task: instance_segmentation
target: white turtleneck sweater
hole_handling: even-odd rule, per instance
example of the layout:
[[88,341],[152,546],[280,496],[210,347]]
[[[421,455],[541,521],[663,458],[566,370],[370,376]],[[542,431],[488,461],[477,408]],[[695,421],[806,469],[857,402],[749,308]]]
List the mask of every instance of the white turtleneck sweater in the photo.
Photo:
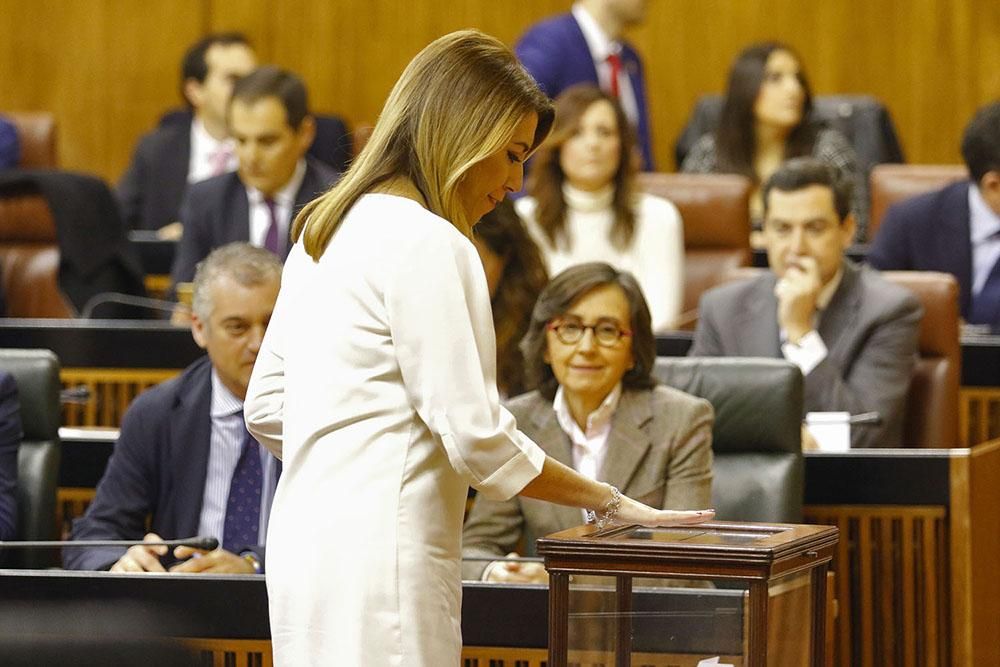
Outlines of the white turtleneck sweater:
[[628,248],[619,249],[611,241],[611,231],[614,222],[613,201],[613,185],[596,192],[586,192],[564,183],[563,192],[567,207],[566,228],[568,243],[561,241],[554,247],[537,224],[535,214],[537,204],[533,197],[523,197],[514,204],[542,253],[551,277],[575,264],[600,260],[633,274],[642,288],[650,309],[654,332],[661,332],[670,329],[680,314],[683,300],[684,252],[682,220],[677,208],[668,200],[644,193],[637,196],[635,233]]

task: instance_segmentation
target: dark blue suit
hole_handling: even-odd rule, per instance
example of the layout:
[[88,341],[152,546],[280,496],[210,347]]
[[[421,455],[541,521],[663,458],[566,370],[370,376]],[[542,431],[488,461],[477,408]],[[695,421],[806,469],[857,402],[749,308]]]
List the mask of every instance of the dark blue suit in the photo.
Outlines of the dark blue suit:
[[16,498],[16,485],[18,473],[17,459],[20,442],[23,436],[18,397],[17,386],[13,376],[6,372],[0,371],[0,541],[14,539],[17,523]]
[[126,228],[132,230],[154,230],[179,220],[179,208],[186,190],[191,148],[191,121],[189,117],[186,121],[162,125],[142,137],[133,154],[131,161],[116,190]]
[[[592,83],[597,85],[599,81],[594,61],[582,31],[572,14],[563,14],[536,24],[525,33],[514,47],[517,56],[545,93],[553,98],[572,85],[582,83]],[[643,70],[639,55],[632,46],[622,41],[622,62],[636,97],[639,112],[638,141],[642,156],[643,170],[653,171],[654,167],[650,127]]]
[[[184,226],[183,235],[178,245],[172,271],[172,283],[193,281],[196,265],[214,249],[229,243],[249,240],[249,203],[246,189],[236,172],[230,172],[191,185],[184,199],[181,210],[181,220]],[[307,168],[301,185],[296,195],[292,219],[304,205],[326,190],[337,178],[337,173],[319,161],[307,158]],[[286,242],[286,254],[289,246]]]
[[971,302],[972,270],[972,250],[970,236],[969,181],[962,181],[939,190],[900,202],[890,207],[879,227],[869,252],[868,261],[873,267],[882,270],[940,271],[954,274],[959,284],[959,304],[962,317],[967,319]]
[[[146,532],[146,517],[151,516],[150,530],[165,539],[179,539],[196,535],[199,527],[210,447],[211,429],[211,364],[208,357],[203,357],[188,367],[180,376],[144,392],[132,404],[123,419],[120,436],[97,489],[95,498],[83,517],[74,521],[72,535],[73,540],[140,540]],[[74,548],[64,550],[64,565],[71,570],[107,570],[125,553],[125,548]],[[263,547],[247,545],[248,549],[263,555]]]

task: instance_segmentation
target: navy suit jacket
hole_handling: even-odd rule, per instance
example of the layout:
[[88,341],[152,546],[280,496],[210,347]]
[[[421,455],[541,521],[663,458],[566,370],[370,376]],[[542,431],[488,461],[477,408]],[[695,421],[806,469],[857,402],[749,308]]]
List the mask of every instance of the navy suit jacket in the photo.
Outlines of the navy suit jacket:
[[[246,190],[237,172],[231,172],[191,185],[182,207],[181,217],[184,227],[183,235],[178,245],[172,272],[172,284],[193,281],[196,265],[214,249],[228,243],[249,240],[249,203]],[[304,178],[295,199],[293,218],[303,206],[327,189],[336,179],[338,174],[321,162],[307,158],[307,166]],[[290,246],[286,243],[286,254]]]
[[[202,357],[187,368],[181,375],[143,393],[132,404],[123,419],[120,435],[94,498],[83,517],[74,520],[72,535],[73,540],[141,540],[146,531],[146,517],[151,516],[150,530],[165,539],[180,539],[196,535],[199,527],[211,439],[211,364],[208,357]],[[71,548],[64,551],[64,564],[69,570],[107,570],[125,553],[125,548]],[[246,549],[263,556],[263,546],[246,545]]]
[[970,212],[968,200],[969,181],[961,181],[934,192],[918,196],[895,204],[889,209],[880,225],[868,255],[868,262],[879,270],[907,270],[948,272],[955,276],[959,284],[959,304],[962,317],[966,319],[971,303],[972,269],[972,254],[970,226]]
[[132,230],[154,230],[179,220],[179,210],[186,190],[191,148],[190,142],[191,122],[189,118],[184,122],[168,123],[160,126],[142,137],[133,154],[132,159],[117,188],[117,194],[126,228]]
[[[571,85],[588,82],[597,85],[599,81],[594,61],[582,31],[572,14],[563,14],[536,24],[525,33],[514,47],[520,61],[546,94],[554,98]],[[644,171],[654,171],[651,135],[642,63],[636,50],[629,43],[622,42],[622,61],[635,94],[639,112],[638,133],[638,142],[641,152]]]
[[17,386],[13,376],[6,372],[0,371],[0,541],[14,539],[17,524],[16,487],[18,472],[18,449],[23,436],[20,415]]

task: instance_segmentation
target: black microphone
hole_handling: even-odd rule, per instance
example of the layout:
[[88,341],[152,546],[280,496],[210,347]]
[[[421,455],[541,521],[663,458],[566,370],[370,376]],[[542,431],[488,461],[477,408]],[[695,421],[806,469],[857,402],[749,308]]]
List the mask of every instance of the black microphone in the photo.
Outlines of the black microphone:
[[216,537],[204,536],[197,536],[189,538],[151,542],[139,540],[87,540],[65,541],[0,541],[0,551],[7,549],[62,548],[91,548],[149,546],[164,546],[170,548],[185,546],[197,549],[209,551],[215,550],[219,545],[219,541]]

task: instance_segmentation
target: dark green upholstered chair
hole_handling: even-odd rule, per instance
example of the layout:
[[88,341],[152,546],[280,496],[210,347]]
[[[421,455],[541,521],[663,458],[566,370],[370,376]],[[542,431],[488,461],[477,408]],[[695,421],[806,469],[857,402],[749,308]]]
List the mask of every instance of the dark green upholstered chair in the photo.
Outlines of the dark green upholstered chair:
[[719,520],[767,522],[802,522],[804,464],[801,449],[801,420],[803,401],[803,380],[799,368],[784,360],[749,358],[685,358],[661,357],[656,360],[654,374],[662,383],[710,401],[716,411],[713,435],[713,502]]
[[[55,515],[60,449],[58,430],[61,418],[60,399],[59,361],[50,350],[0,350],[0,369],[12,374],[17,383],[21,418],[24,435],[19,449],[17,494],[18,512],[18,525],[17,538],[21,540],[57,540]],[[5,554],[0,554],[0,560],[6,567],[41,568],[59,565],[59,552],[54,550],[12,550]]]

